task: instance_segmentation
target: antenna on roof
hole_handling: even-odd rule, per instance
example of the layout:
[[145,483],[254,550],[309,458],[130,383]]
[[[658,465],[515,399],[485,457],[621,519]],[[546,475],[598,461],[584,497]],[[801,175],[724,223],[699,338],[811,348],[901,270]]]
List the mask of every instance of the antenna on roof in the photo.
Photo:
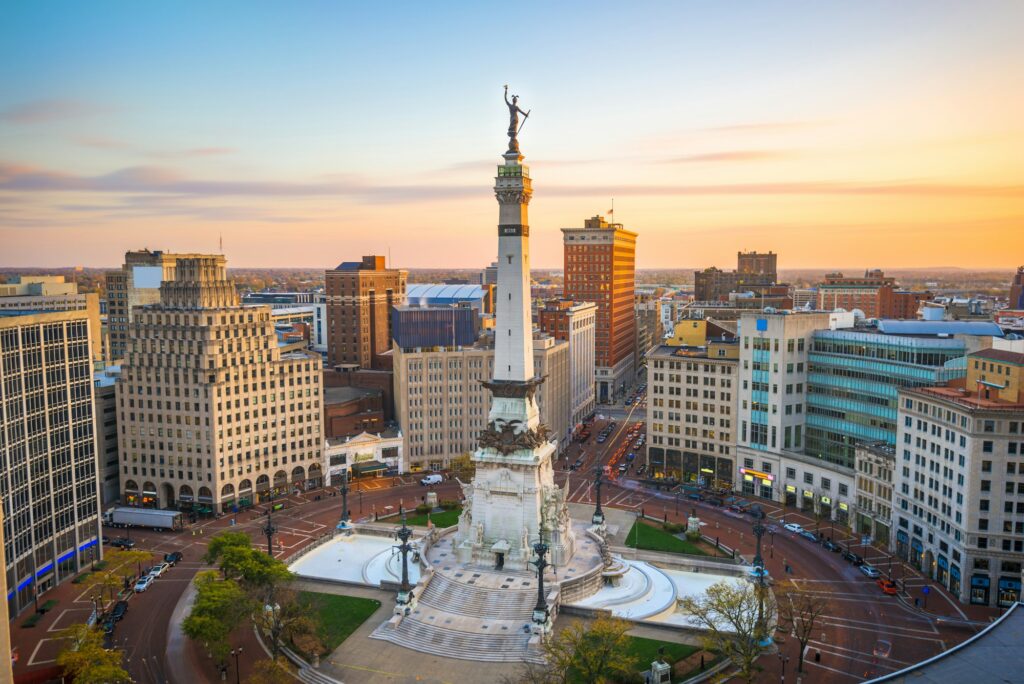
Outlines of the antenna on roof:
[[223,237],[222,230],[219,235],[219,252],[222,256],[224,252],[223,247]]

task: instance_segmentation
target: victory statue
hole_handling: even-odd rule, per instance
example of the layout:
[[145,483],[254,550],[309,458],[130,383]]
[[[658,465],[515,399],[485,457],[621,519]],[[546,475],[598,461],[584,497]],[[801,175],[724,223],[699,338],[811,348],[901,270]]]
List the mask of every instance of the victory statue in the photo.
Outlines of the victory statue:
[[510,102],[508,95],[508,86],[504,85],[505,101],[508,107],[510,120],[507,136],[510,138],[508,152],[519,152],[519,147],[517,139],[517,135],[521,127],[518,114],[523,114],[523,125],[531,110],[524,112],[518,105],[518,95],[513,95]]

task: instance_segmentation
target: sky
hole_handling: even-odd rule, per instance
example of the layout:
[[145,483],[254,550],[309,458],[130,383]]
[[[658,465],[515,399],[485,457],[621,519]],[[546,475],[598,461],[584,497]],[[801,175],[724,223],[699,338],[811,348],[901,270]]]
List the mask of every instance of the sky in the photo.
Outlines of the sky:
[[614,219],[638,233],[638,268],[734,267],[737,250],[775,250],[781,268],[939,267],[1010,268],[1024,262],[1024,6],[1019,0],[804,2],[363,2],[74,2],[13,0],[0,4],[0,266],[118,266],[129,248],[217,253],[220,239],[230,267],[326,267],[367,254],[388,254],[399,267],[483,267],[496,255],[495,169],[507,144],[504,83],[530,113],[519,140],[535,185],[530,210],[532,266],[562,267],[561,229],[614,209]]

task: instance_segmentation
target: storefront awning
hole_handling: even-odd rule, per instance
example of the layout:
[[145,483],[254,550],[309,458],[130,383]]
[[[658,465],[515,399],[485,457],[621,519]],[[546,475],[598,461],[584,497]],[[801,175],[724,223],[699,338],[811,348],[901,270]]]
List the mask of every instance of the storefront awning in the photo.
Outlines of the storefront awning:
[[357,475],[361,475],[371,473],[383,471],[387,470],[388,466],[377,461],[367,461],[365,462],[357,463],[352,465],[352,469]]

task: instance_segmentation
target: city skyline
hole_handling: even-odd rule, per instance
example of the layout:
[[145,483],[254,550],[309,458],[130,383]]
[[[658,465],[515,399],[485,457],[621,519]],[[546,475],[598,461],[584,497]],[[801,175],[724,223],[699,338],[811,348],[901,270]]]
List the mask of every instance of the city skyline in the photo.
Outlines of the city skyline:
[[[558,268],[562,258],[559,231],[616,207],[614,220],[639,233],[637,268],[731,267],[736,250],[773,250],[782,256],[781,268],[1016,267],[1024,241],[1024,177],[1017,161],[1024,146],[1024,100],[1014,28],[1024,19],[1024,8],[1014,3],[986,3],[984,12],[958,2],[815,7],[747,5],[743,12],[713,7],[656,5],[543,8],[522,3],[516,19],[483,7],[309,7],[303,12],[228,3],[160,8],[112,3],[108,12],[69,4],[9,7],[0,54],[0,141],[0,233],[8,266],[114,266],[127,249],[214,252],[221,235],[234,267],[331,267],[345,254],[390,254],[389,266],[472,268],[493,261],[492,166],[500,159],[505,81],[532,113],[521,140],[540,189],[532,206],[535,267]],[[508,26],[507,45],[493,39],[494,26]]]

